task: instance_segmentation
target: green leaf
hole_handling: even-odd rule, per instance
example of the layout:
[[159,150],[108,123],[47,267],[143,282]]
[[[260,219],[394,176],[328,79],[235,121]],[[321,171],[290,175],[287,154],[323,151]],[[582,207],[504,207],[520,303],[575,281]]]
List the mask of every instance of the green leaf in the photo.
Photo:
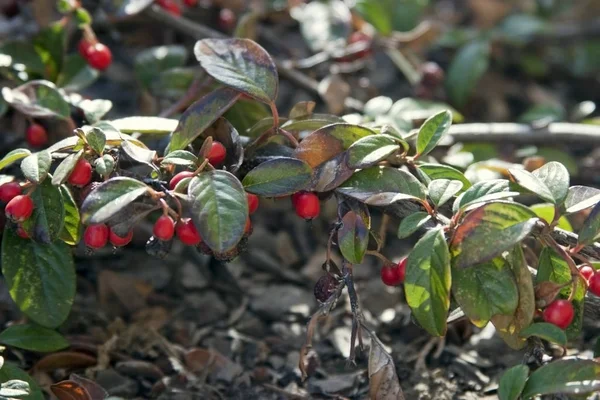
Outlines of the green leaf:
[[150,88],[161,72],[168,70],[172,68],[184,66],[188,58],[188,51],[184,46],[176,45],[159,46],[146,49],[137,54],[135,58],[134,67],[136,77],[145,88]]
[[517,365],[504,372],[499,382],[498,393],[499,400],[518,400],[525,386],[529,373],[529,367],[525,365]]
[[397,201],[412,199],[426,199],[426,188],[413,176],[407,172],[397,169],[389,167],[378,167],[376,166],[356,172],[336,190],[341,193],[370,205],[380,205],[385,206]]
[[600,203],[597,203],[592,210],[585,220],[582,227],[579,232],[578,241],[579,244],[589,245],[596,241],[600,235]]
[[526,328],[520,332],[520,337],[527,338],[533,336],[538,337],[550,342],[555,343],[562,346],[566,346],[567,342],[567,338],[565,332],[554,324],[543,322],[535,323]]
[[534,396],[549,394],[575,394],[579,395],[594,392],[600,389],[600,363],[591,360],[575,359],[561,359],[547,364],[541,367],[532,373],[529,378],[522,393],[523,399],[528,399]]
[[[239,133],[244,135],[261,120],[270,117],[270,113],[267,107],[262,103],[257,101],[244,99],[245,100],[238,100],[230,109],[225,112],[224,116],[235,128]],[[271,123],[267,125],[269,128],[273,125]]]
[[68,187],[61,185],[59,189],[61,193],[65,211],[64,224],[59,237],[64,243],[75,246],[79,241],[81,236],[80,221],[80,216],[78,207]]
[[391,155],[400,149],[397,139],[392,136],[382,134],[377,135],[372,135],[364,137],[353,143],[348,149],[348,167],[355,169],[360,169],[372,166],[386,159]]
[[17,161],[26,157],[32,154],[28,149],[23,149],[19,148],[11,151],[3,157],[0,161],[0,170],[3,169]]
[[21,224],[25,231],[35,240],[42,243],[50,243],[58,238],[63,228],[65,215],[65,210],[62,197],[59,189],[49,180],[46,180],[35,187],[35,189],[30,195],[34,204],[34,208],[32,216]]
[[99,99],[92,100],[84,99],[75,105],[83,110],[86,120],[91,124],[96,124],[111,110],[113,105],[111,101],[107,100]]
[[216,253],[222,253],[233,249],[237,244],[243,235],[248,213],[248,207],[246,194],[242,185],[236,177],[227,171],[219,170],[204,172],[193,178],[189,184],[188,193],[192,199],[191,214],[197,228],[204,242]]
[[305,162],[294,158],[280,157],[262,163],[250,171],[244,178],[242,182],[246,191],[262,196],[271,197],[289,195],[305,188],[311,180],[311,176],[312,170]]
[[466,190],[471,187],[471,182],[466,178],[464,174],[457,169],[447,165],[426,163],[422,163],[417,165],[418,169],[417,170],[425,174],[427,179],[424,180],[428,185],[430,180],[443,179],[457,180],[462,182],[463,186],[462,190]]
[[[451,252],[453,256],[453,265],[459,268],[464,268],[483,263],[492,259],[521,241],[530,233],[538,219],[530,209],[517,203],[493,202],[484,205],[470,212],[463,220],[455,231],[451,243]],[[488,245],[493,242],[493,246]]]
[[456,212],[461,208],[465,208],[476,203],[485,203],[506,198],[515,196],[520,193],[509,191],[510,184],[508,180],[502,179],[494,179],[492,180],[478,182],[471,187],[455,200],[453,207],[453,211]]
[[58,21],[38,32],[33,41],[36,51],[41,57],[45,65],[46,74],[49,75],[50,80],[54,81],[63,67],[64,58],[66,43],[66,33],[65,25],[62,21]]
[[406,273],[406,278],[404,284],[406,300],[411,309],[414,316],[421,326],[434,336],[444,336],[447,327],[446,323],[450,302],[451,275],[450,266],[450,257],[445,239],[441,229],[434,229],[429,231],[418,241],[408,257]]
[[34,183],[39,183],[43,181],[48,174],[52,161],[50,153],[46,150],[45,150],[32,154],[25,158],[21,163],[21,169],[26,179],[27,179]]
[[69,342],[64,337],[54,330],[33,324],[25,324],[21,325],[12,325],[0,333],[0,343],[10,346],[27,350],[41,352],[51,352],[63,349],[69,346]]
[[600,201],[600,189],[583,186],[574,186],[570,187],[564,205],[567,214],[575,213],[593,206]]
[[[545,221],[549,224],[553,221],[555,214],[556,210],[554,205],[549,203],[543,203],[541,204],[535,204],[530,207],[540,219]],[[573,233],[573,228],[568,220],[565,216],[561,216],[558,221],[557,227],[568,231]]]
[[4,231],[2,245],[2,272],[5,278],[11,296],[21,311],[25,313],[31,320],[45,327],[54,328],[62,324],[69,314],[75,295],[75,285],[76,281],[75,270],[70,248],[64,243],[59,241],[47,244],[40,244],[34,241],[20,238],[12,229],[7,227]]
[[74,15],[78,25],[81,27],[85,25],[88,25],[92,23],[92,18],[91,16],[85,8],[79,7],[75,9]]
[[355,5],[356,11],[365,18],[365,20],[372,24],[379,33],[384,36],[389,36],[393,30],[390,12],[391,10],[385,6],[383,2],[371,0],[358,0]]
[[48,81],[40,80],[33,80],[13,89],[6,87],[2,88],[2,95],[5,101],[22,113],[33,118],[46,118],[51,117],[70,118],[70,106],[59,92],[54,84]]
[[456,301],[473,324],[481,328],[485,326],[493,316],[498,314],[507,315],[513,315],[518,305],[518,291],[514,276],[509,266],[503,258],[497,258],[489,262],[468,268],[452,268],[453,294]]
[[447,77],[445,83],[446,89],[452,103],[460,107],[464,106],[475,88],[479,80],[488,69],[491,49],[490,43],[486,41],[474,40],[464,45],[454,57],[448,69]]
[[249,39],[205,39],[198,41],[194,47],[194,53],[197,59],[208,74],[218,81],[267,104],[274,102],[277,97],[278,87],[278,73],[274,62],[268,53],[260,45]]
[[431,216],[427,212],[423,212],[419,211],[409,215],[407,217],[403,218],[399,226],[397,235],[401,239],[405,238],[411,235],[424,225],[431,220]]
[[535,194],[539,197],[546,201],[551,203],[556,204],[556,200],[555,200],[553,195],[549,188],[536,176],[532,173],[523,169],[510,169],[509,173],[512,179],[520,186]]
[[367,248],[369,236],[369,231],[360,215],[353,211],[348,211],[342,219],[342,225],[338,232],[338,246],[344,258],[351,263],[358,264],[362,262]]
[[169,147],[169,151],[173,151],[183,149],[191,143],[198,137],[229,108],[233,105],[240,95],[240,93],[232,89],[223,87],[213,91],[203,97],[194,103],[183,113],[175,130],[172,135]]
[[443,136],[443,135],[447,133],[452,123],[452,115],[450,111],[445,110],[430,117],[424,122],[419,130],[417,138],[417,151],[416,155],[419,156],[425,155],[432,151],[439,142]]
[[165,156],[161,162],[161,166],[167,165],[188,166],[192,166],[197,165],[198,161],[198,157],[197,157],[192,153],[188,151],[184,150],[175,150]]
[[45,66],[40,56],[36,51],[32,43],[23,41],[7,41],[0,46],[0,67],[9,67],[16,70],[21,70],[23,69],[29,73],[41,76],[45,75]]
[[87,61],[78,54],[73,54],[66,57],[64,66],[57,80],[57,86],[70,91],[79,91],[91,85],[99,76],[99,72],[88,65]]
[[75,153],[71,154],[64,159],[57,167],[52,178],[52,184],[56,186],[63,185],[61,184],[65,183],[79,160],[83,155],[84,152],[83,149]]
[[104,148],[106,144],[106,136],[102,129],[95,127],[91,127],[93,128],[86,133],[86,138],[88,143],[91,148],[95,152],[99,155],[102,155]]
[[564,165],[555,161],[550,161],[538,169],[537,169],[531,173],[542,182],[543,182],[550,192],[554,200],[553,203],[559,205],[564,202],[568,194],[570,179],[568,171]]
[[6,382],[12,380],[18,380],[27,382],[29,385],[30,391],[29,395],[21,398],[21,400],[45,400],[45,397],[42,392],[40,388],[34,379],[26,372],[16,366],[13,363],[7,362],[0,368],[0,382]]
[[81,206],[82,223],[87,224],[97,224],[106,222],[123,208],[134,201],[141,196],[148,193],[149,187],[145,184],[135,179],[124,177],[115,177],[103,183],[92,191],[86,198]]
[[463,186],[462,182],[457,180],[441,179],[437,179],[432,181],[431,181],[428,187],[429,196],[433,203],[438,207],[444,204],[454,196],[459,193]]
[[110,121],[113,126],[124,133],[136,133],[160,135],[164,135],[169,134],[177,128],[178,121],[174,119],[158,117],[135,116],[133,117],[128,117]]

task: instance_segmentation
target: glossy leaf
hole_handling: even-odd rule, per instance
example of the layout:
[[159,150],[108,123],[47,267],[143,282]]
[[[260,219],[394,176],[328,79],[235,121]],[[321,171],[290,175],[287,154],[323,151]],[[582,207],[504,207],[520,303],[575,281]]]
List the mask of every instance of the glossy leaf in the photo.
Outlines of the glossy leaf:
[[311,181],[306,190],[318,192],[327,192],[332,190],[343,184],[346,180],[352,176],[355,170],[348,166],[348,152],[339,153],[336,157],[325,162],[314,168]]
[[168,118],[143,116],[136,116],[132,117],[127,117],[110,121],[113,126],[124,133],[136,133],[160,135],[166,135],[171,133],[177,128],[178,122],[177,120]]
[[369,236],[369,232],[362,218],[356,213],[350,210],[342,219],[342,225],[338,232],[338,245],[344,258],[351,263],[356,264],[361,263],[367,249]]
[[99,71],[89,66],[86,60],[82,58],[79,54],[74,54],[66,57],[63,68],[58,78],[57,83],[58,86],[66,90],[73,91],[79,91],[89,86],[99,77]]
[[13,347],[39,352],[51,352],[63,349],[69,346],[69,342],[61,335],[57,331],[33,324],[23,324],[21,325],[12,325],[0,333],[0,343]]
[[165,71],[171,68],[180,67],[184,66],[188,57],[188,52],[184,46],[176,45],[171,45],[167,46],[159,46],[146,49],[138,53],[135,58],[134,65],[135,75],[144,88],[149,88],[161,72]]
[[172,152],[171,152],[165,156],[161,162],[161,166],[168,165],[189,166],[193,166],[197,164],[198,158],[192,153],[188,151],[184,150],[177,150]]
[[75,374],[71,374],[68,380],[58,382],[50,386],[50,389],[55,396],[60,400],[100,400],[110,398],[105,389],[97,383],[89,379],[87,379]]
[[475,88],[479,80],[488,69],[491,49],[490,42],[475,40],[464,45],[454,57],[448,69],[447,77],[445,81],[446,90],[453,104],[459,107],[464,106]]
[[278,87],[278,73],[274,62],[268,53],[260,45],[249,39],[205,39],[198,41],[194,47],[194,53],[200,64],[208,74],[218,81],[228,86],[267,104],[274,102],[277,97]]
[[40,388],[34,379],[26,372],[19,368],[11,362],[6,362],[1,366],[0,371],[0,382],[6,382],[12,380],[18,380],[28,382],[30,391],[29,395],[23,397],[19,400],[45,400],[45,397]]
[[392,202],[409,199],[425,199],[426,195],[426,189],[414,176],[404,171],[389,167],[371,167],[357,172],[341,186],[337,190],[341,193],[371,205],[388,205]]
[[[521,241],[530,233],[538,219],[533,212],[526,207],[516,203],[495,202],[486,204],[472,211],[467,215],[456,229],[451,242],[451,250],[453,257],[453,265],[459,268],[464,268],[483,263],[492,259]],[[490,243],[495,244],[490,247]]]
[[411,214],[402,219],[399,225],[398,232],[397,236],[401,239],[405,238],[411,235],[424,225],[431,220],[431,216],[427,212],[423,212],[419,211]]
[[70,115],[70,109],[69,105],[57,89],[55,85],[48,81],[38,80],[25,83],[17,88],[11,89],[5,86],[2,90],[2,95],[7,103],[19,111],[28,116],[35,118],[44,118],[53,117],[68,118]]
[[39,244],[34,241],[20,238],[12,229],[7,227],[4,231],[2,245],[2,271],[11,296],[17,305],[31,320],[45,327],[54,328],[62,324],[69,314],[75,295],[75,270],[70,248],[62,242],[58,241],[46,244]]
[[32,154],[25,158],[21,163],[21,169],[25,177],[32,182],[36,183],[40,183],[45,179],[49,172],[52,160],[49,152],[45,150]]
[[579,232],[578,241],[579,244],[589,245],[596,241],[600,235],[600,203],[597,203],[591,211],[585,220],[582,227]]
[[455,212],[470,205],[477,203],[484,203],[509,197],[512,197],[519,194],[518,192],[509,191],[510,184],[508,180],[502,179],[494,179],[476,183],[455,200],[453,207],[453,211]]
[[243,186],[235,176],[228,172],[220,170],[207,171],[193,178],[189,185],[188,192],[192,199],[191,210],[192,217],[204,243],[215,252],[222,253],[230,250],[237,245],[243,234],[248,214],[248,207],[246,193]]
[[544,183],[536,176],[532,173],[523,169],[510,169],[509,172],[512,179],[515,182],[520,186],[535,194],[544,200],[551,203],[556,204],[556,202],[552,193]]
[[499,400],[518,400],[525,386],[529,373],[529,367],[525,365],[517,365],[504,372],[499,382],[498,395]]
[[97,173],[103,177],[108,177],[113,172],[115,164],[114,158],[110,154],[105,154],[105,155],[94,160],[94,169]]
[[41,76],[43,76],[45,72],[45,66],[43,61],[31,42],[21,41],[5,41],[0,47],[0,55],[8,58],[0,62],[2,67],[9,67],[16,69],[24,67],[27,72]]
[[543,322],[535,323],[526,328],[521,331],[520,336],[527,338],[533,336],[541,338],[545,340],[562,346],[566,346],[567,342],[567,338],[565,332],[554,324]]
[[79,242],[81,234],[79,209],[68,187],[63,185],[58,189],[60,189],[65,211],[64,223],[63,228],[59,236],[60,240],[70,245],[75,245]]
[[99,156],[103,153],[106,142],[106,136],[102,129],[94,127],[87,132],[86,133],[86,138],[88,143],[92,150],[94,150]]
[[574,186],[569,188],[565,203],[566,213],[571,214],[588,208],[593,206],[600,201],[600,189],[583,186]]
[[473,324],[481,328],[489,322],[492,316],[500,314],[513,316],[518,304],[518,291],[516,281],[509,265],[501,258],[497,258],[489,262],[468,268],[452,268],[453,294],[456,301]]
[[10,165],[19,160],[27,157],[32,154],[28,149],[19,148],[11,151],[3,157],[0,161],[0,170],[5,168]]
[[463,184],[461,181],[455,180],[442,179],[438,179],[430,182],[428,188],[429,196],[433,203],[438,207],[444,204],[454,196],[462,190]]
[[562,204],[565,200],[568,194],[570,179],[568,169],[562,164],[555,161],[550,161],[531,173],[536,177],[545,185],[552,194],[555,204]]
[[65,212],[64,202],[59,189],[48,180],[46,180],[35,187],[35,189],[30,195],[34,203],[34,208],[32,216],[21,224],[24,228],[34,240],[43,243],[49,243],[58,238],[64,226]]
[[426,175],[427,179],[423,180],[428,185],[430,180],[443,179],[457,180],[462,182],[463,186],[462,190],[465,190],[471,187],[471,182],[466,178],[464,174],[457,169],[447,165],[439,164],[422,163],[418,165],[418,171]]
[[56,186],[63,185],[61,184],[65,183],[79,160],[83,155],[84,152],[83,149],[75,153],[73,153],[67,156],[57,167],[52,178],[52,184]]
[[450,111],[445,110],[430,117],[423,123],[419,130],[417,138],[417,156],[425,155],[432,151],[442,138],[448,131],[452,122],[452,115]]
[[126,206],[148,192],[149,187],[143,183],[135,179],[124,177],[115,177],[103,183],[91,192],[84,201],[81,207],[82,224],[96,224],[105,222]]
[[242,182],[246,191],[262,196],[271,197],[288,195],[304,189],[310,181],[312,170],[306,163],[298,159],[282,157],[270,160],[260,164],[248,173],[244,178]]
[[[545,221],[549,224],[553,221],[555,214],[556,210],[554,205],[549,203],[543,203],[541,204],[535,204],[530,207],[540,219]],[[568,231],[573,233],[573,228],[568,219],[564,215],[559,218],[558,222],[557,227]]]
[[173,151],[183,149],[198,137],[229,108],[233,105],[240,95],[240,93],[230,88],[220,88],[206,95],[194,103],[183,113],[175,130],[173,133],[169,147],[169,151]]
[[112,108],[113,104],[111,101],[102,99],[96,99],[92,100],[84,99],[75,105],[82,110],[88,123],[95,124],[99,122]]
[[541,367],[532,373],[529,378],[522,393],[523,399],[528,399],[534,396],[549,394],[582,394],[591,393],[600,390],[600,363],[591,360],[577,359],[563,359],[551,362]]
[[398,142],[394,137],[383,134],[367,136],[356,141],[348,149],[348,165],[350,168],[359,169],[366,168],[386,159],[391,155],[400,149]]

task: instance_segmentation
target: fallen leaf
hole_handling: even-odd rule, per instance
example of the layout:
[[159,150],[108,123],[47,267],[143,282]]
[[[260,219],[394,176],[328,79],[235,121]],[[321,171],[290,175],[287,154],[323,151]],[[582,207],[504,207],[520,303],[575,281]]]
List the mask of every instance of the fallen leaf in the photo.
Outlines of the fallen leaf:
[[398,378],[392,357],[386,352],[378,338],[371,334],[371,345],[368,364],[368,373],[370,381],[369,398],[372,400],[405,400]]
[[45,356],[34,365],[34,369],[44,371],[52,370],[62,368],[84,368],[96,365],[96,358],[87,354],[76,352],[67,351],[63,352],[59,352],[50,354]]

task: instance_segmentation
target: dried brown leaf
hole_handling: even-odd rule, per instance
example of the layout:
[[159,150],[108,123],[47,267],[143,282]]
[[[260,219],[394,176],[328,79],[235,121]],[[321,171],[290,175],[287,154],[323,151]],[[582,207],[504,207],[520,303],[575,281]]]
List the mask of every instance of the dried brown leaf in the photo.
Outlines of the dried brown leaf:
[[369,398],[372,400],[404,400],[403,392],[397,375],[392,357],[387,353],[379,339],[371,334],[371,345],[368,364],[368,371],[370,382]]
[[49,354],[45,356],[34,365],[34,369],[42,371],[47,371],[62,368],[84,368],[96,365],[97,359],[90,355],[78,352],[66,351]]

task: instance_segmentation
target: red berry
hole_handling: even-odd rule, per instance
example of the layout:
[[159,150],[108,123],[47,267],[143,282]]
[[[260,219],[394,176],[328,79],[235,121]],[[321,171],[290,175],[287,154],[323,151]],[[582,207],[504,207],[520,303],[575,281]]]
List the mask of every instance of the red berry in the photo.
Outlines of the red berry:
[[175,231],[174,221],[170,216],[166,215],[162,215],[162,216],[158,218],[153,227],[153,232],[154,236],[160,240],[165,241],[172,239]]
[[248,204],[249,214],[253,214],[258,208],[259,204],[259,197],[253,194],[247,193],[247,200]]
[[589,280],[588,283],[588,288],[591,293],[597,296],[600,296],[600,272],[595,272]]
[[116,247],[120,247],[125,246],[130,243],[133,237],[133,230],[130,230],[125,237],[118,236],[115,232],[111,229],[109,233],[109,240],[112,245]]
[[48,142],[48,136],[46,130],[43,126],[34,123],[29,126],[26,131],[26,140],[30,146],[35,147],[40,147],[44,145]]
[[593,268],[587,265],[584,265],[579,269],[580,273],[586,281],[589,281],[592,276],[594,275],[595,271]]
[[382,281],[385,285],[390,286],[395,286],[401,283],[399,275],[397,266],[391,265],[384,265],[380,272]]
[[69,183],[76,186],[84,186],[88,184],[91,180],[92,176],[92,167],[90,163],[86,159],[82,158],[76,164],[68,179]]
[[87,60],[88,56],[88,53],[92,46],[92,43],[83,38],[79,41],[78,46],[78,51],[81,56],[85,59]]
[[177,235],[181,242],[187,245],[194,246],[198,245],[201,241],[200,235],[195,226],[193,222],[189,217],[185,219],[180,219],[177,223],[176,227],[176,231]]
[[314,193],[308,192],[304,192],[297,197],[295,206],[296,214],[301,217],[305,219],[313,219],[319,215],[320,211],[320,206],[319,199]]
[[170,180],[169,184],[169,188],[170,190],[174,190],[178,183],[185,178],[194,176],[194,172],[190,171],[184,171],[177,174]]
[[301,190],[301,192],[297,192],[293,194],[292,193],[291,200],[292,204],[295,208],[296,207],[297,201],[300,196],[301,195],[306,192],[302,192]]
[[16,229],[16,234],[20,237],[24,239],[28,239],[30,238],[29,235],[24,229],[21,225],[18,225]]
[[407,258],[403,258],[396,266],[398,279],[399,279],[400,283],[404,282],[406,274]]
[[31,198],[27,195],[17,195],[11,200],[7,203],[5,210],[6,216],[10,219],[14,221],[20,222],[25,220],[29,218],[33,212],[34,204]]
[[107,46],[103,44],[98,42],[93,45],[88,49],[86,58],[89,65],[93,68],[100,70],[105,70],[111,64],[112,60],[112,54],[110,50]]
[[7,203],[15,197],[23,192],[22,191],[20,185],[16,182],[10,182],[0,185],[0,201]]
[[546,322],[553,324],[557,326],[562,329],[566,329],[572,321],[574,316],[574,310],[572,305],[570,301],[564,300],[556,300],[543,310],[543,317]]
[[438,86],[443,82],[444,78],[444,70],[440,68],[438,64],[434,62],[427,62],[421,66],[421,83],[427,87],[434,88]]
[[235,28],[236,22],[236,16],[233,11],[227,8],[224,8],[220,10],[218,21],[218,25],[221,30],[226,31],[231,31]]
[[95,224],[93,225],[89,225],[86,229],[83,236],[84,243],[89,247],[95,249],[104,247],[107,243],[109,238],[109,229],[107,225],[103,224]]
[[182,12],[179,6],[175,1],[171,0],[157,0],[157,4],[166,11],[167,11],[173,15],[177,16],[181,16]]
[[340,58],[337,60],[344,62],[350,62],[364,58],[370,56],[372,52],[371,47],[372,38],[364,32],[359,31],[355,31],[349,36],[347,43],[349,45],[354,45],[360,43],[361,47],[365,47],[363,49],[356,52]]
[[219,165],[225,160],[226,156],[226,150],[225,146],[221,143],[217,141],[213,141],[212,145],[207,157],[210,164],[215,165]]
[[198,3],[198,0],[184,0],[184,4],[188,7],[196,7]]

